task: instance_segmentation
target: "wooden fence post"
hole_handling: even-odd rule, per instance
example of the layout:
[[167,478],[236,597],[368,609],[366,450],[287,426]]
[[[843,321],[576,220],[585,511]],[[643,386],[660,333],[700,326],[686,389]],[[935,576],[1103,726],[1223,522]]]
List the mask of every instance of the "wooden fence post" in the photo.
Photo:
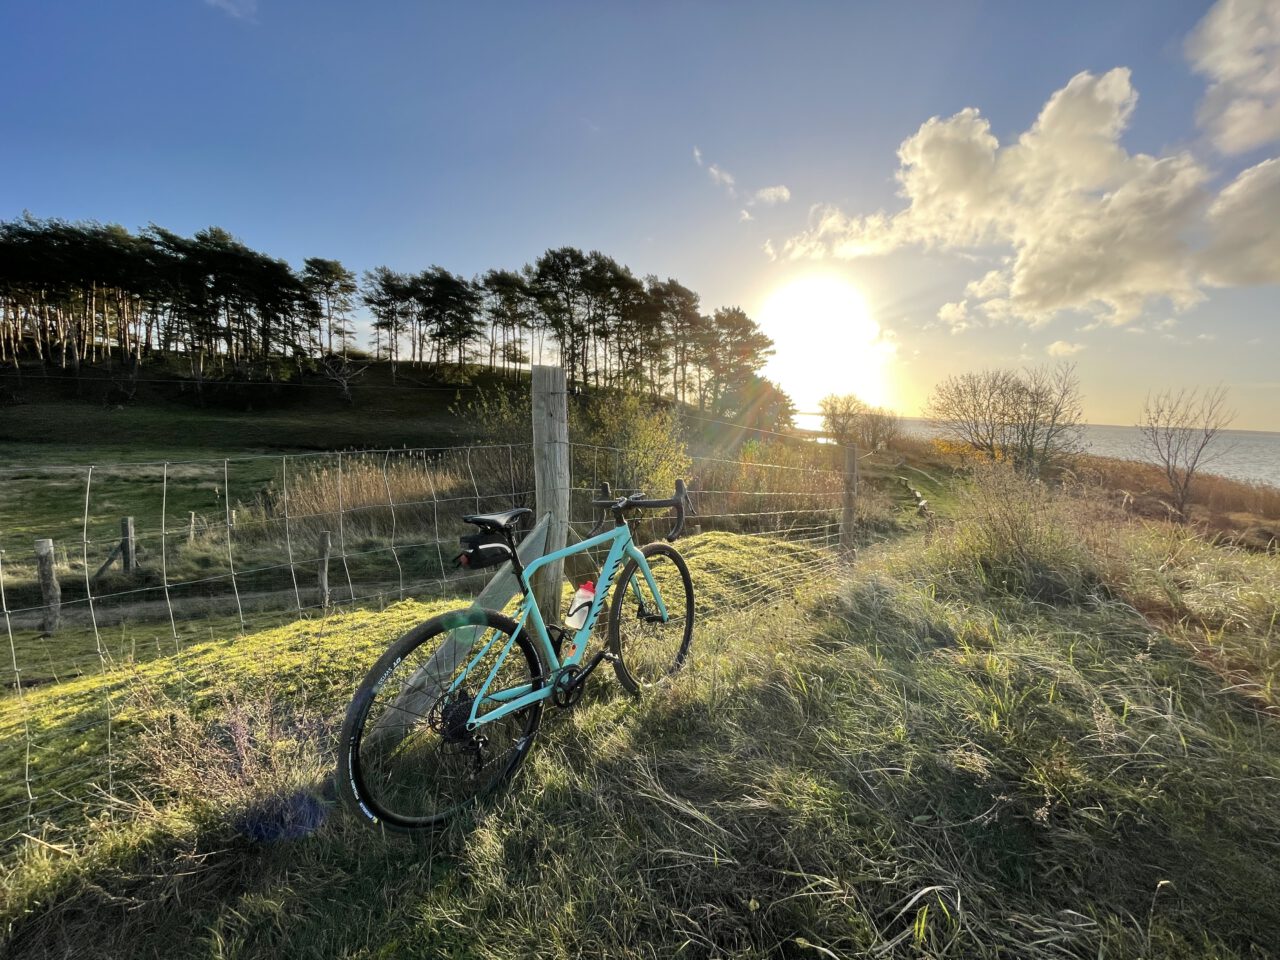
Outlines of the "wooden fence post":
[[187,539],[188,545],[194,545],[196,538],[196,515],[195,511],[189,511],[189,517]]
[[60,623],[61,590],[56,576],[54,546],[52,539],[37,539],[35,543],[35,553],[44,610],[41,630],[44,634],[51,635],[58,630]]
[[[563,367],[534,366],[532,372],[532,433],[535,480],[536,515],[549,517],[545,549],[548,554],[566,547],[569,524],[570,480],[566,379]],[[561,605],[563,560],[543,567],[535,577],[534,594],[541,613],[548,622],[558,622]]]
[[320,552],[318,575],[319,594],[321,603],[324,608],[328,608],[331,601],[328,579],[328,571],[332,545],[331,531],[323,531],[320,536],[319,548]]
[[121,521],[121,553],[123,570],[127,573],[134,572],[137,567],[136,548],[135,525],[133,517],[124,517]]
[[844,449],[844,467],[842,509],[840,528],[840,544],[843,549],[854,549],[856,542],[856,503],[858,494],[859,476],[858,454],[856,445],[850,445]]

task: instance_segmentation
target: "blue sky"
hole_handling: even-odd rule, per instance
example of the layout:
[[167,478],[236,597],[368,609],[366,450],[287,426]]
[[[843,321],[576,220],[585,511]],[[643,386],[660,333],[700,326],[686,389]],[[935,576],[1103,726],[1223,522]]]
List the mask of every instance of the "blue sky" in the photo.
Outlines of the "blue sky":
[[[975,367],[1071,359],[1079,364],[1091,420],[1131,423],[1148,389],[1221,381],[1231,386],[1241,427],[1280,429],[1280,379],[1275,326],[1280,252],[1256,218],[1280,205],[1280,184],[1265,161],[1280,154],[1271,72],[1280,71],[1276,0],[1225,0],[1218,7],[1197,3],[460,4],[173,0],[103,3],[8,2],[0,12],[0,35],[11,38],[0,66],[0,217],[32,214],[194,230],[217,223],[257,248],[299,264],[304,256],[338,257],[351,268],[444,266],[465,274],[528,262],[551,245],[603,249],[639,272],[675,276],[702,294],[705,308],[741,304],[780,342],[773,374],[808,408],[822,393],[863,389],[874,356],[886,400],[913,414],[938,377]],[[869,315],[849,324],[839,296],[802,318],[780,312],[778,291],[808,276],[835,278],[860,292]],[[1100,123],[1088,136],[1043,136],[1037,150],[1009,151],[1060,90],[1058,130]],[[954,160],[985,148],[992,168],[960,183]],[[1098,175],[1069,189],[1061,184],[1096,161]],[[921,160],[905,165],[897,151],[914,137]]]

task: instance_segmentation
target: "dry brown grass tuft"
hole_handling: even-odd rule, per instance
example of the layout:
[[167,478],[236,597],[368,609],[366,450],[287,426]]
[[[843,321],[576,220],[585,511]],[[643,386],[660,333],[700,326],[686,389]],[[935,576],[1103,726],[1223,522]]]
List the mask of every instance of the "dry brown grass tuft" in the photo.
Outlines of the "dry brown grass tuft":
[[[1210,474],[1201,474],[1195,480],[1191,495],[1192,518],[1219,530],[1243,530],[1254,525],[1280,523],[1280,487],[1266,484],[1245,482]],[[1135,511],[1148,516],[1168,516],[1169,510],[1163,503],[1168,500],[1167,484],[1161,470],[1155,465],[1122,459],[1083,455],[1078,458],[1073,472],[1082,481],[1117,493],[1120,502],[1128,502]]]

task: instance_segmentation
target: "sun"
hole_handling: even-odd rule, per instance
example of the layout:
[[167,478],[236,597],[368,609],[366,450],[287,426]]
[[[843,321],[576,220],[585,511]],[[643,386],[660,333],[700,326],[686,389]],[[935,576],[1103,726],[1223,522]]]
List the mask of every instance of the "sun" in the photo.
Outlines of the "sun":
[[812,274],[791,280],[768,295],[760,312],[760,326],[774,340],[776,351],[765,372],[793,397],[800,412],[816,411],[819,399],[830,394],[853,393],[869,404],[880,406],[892,405],[894,398],[889,370],[896,347],[873,317],[859,288],[843,278],[832,274]]

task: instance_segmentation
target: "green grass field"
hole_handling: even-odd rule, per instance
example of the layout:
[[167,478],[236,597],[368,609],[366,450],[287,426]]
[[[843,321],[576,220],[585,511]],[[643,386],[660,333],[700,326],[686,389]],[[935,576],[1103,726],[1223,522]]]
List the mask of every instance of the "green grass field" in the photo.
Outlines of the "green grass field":
[[[1157,524],[1102,524],[1092,504],[1011,498],[1029,492],[995,479],[950,521],[868,549],[838,576],[820,554],[762,538],[709,534],[686,543],[702,613],[691,666],[667,691],[635,702],[601,673],[575,711],[551,716],[515,786],[457,829],[429,839],[379,838],[322,801],[323,823],[298,795],[323,797],[335,710],[377,648],[434,608],[408,603],[187,647],[180,661],[167,657],[30,693],[44,733],[63,739],[61,753],[102,757],[102,743],[73,730],[107,683],[117,699],[116,769],[138,788],[111,802],[91,837],[50,833],[15,850],[3,874],[7,948],[17,956],[416,957],[605,956],[1266,957],[1280,923],[1280,868],[1268,853],[1280,840],[1280,730],[1268,714],[1280,593],[1280,559],[1209,545]],[[1196,645],[1207,627],[1255,685],[1244,690]],[[262,823],[298,827],[296,839],[264,842]],[[1182,620],[1156,618],[1159,602],[1182,611]],[[215,670],[218,688],[186,686]]]
[[[0,768],[20,773],[1,784],[0,955],[43,957],[1015,957],[1269,957],[1280,921],[1280,703],[1280,558],[1123,513],[1085,489],[1056,492],[989,468],[966,481],[926,448],[863,461],[865,548],[840,569],[829,554],[769,537],[708,533],[681,542],[694,573],[700,619],[691,666],[668,691],[635,702],[602,670],[577,709],[550,717],[515,786],[451,832],[418,840],[375,836],[334,807],[328,787],[336,725],[359,677],[390,639],[459,598],[398,601],[388,582],[386,517],[372,506],[351,529],[353,581],[382,591],[368,601],[298,621],[269,597],[290,585],[266,572],[245,579],[268,599],[246,603],[246,628],[214,588],[186,599],[200,614],[171,624],[156,606],[105,608],[97,636],[76,613],[85,469],[95,462],[89,539],[109,545],[122,515],[135,515],[150,577],[157,561],[154,531],[194,513],[215,523],[169,557],[175,576],[222,576],[227,542],[215,525],[231,505],[241,513],[233,538],[239,568],[272,565],[281,548],[270,506],[283,454],[457,439],[442,391],[380,391],[375,379],[351,411],[321,389],[306,403],[276,394],[250,409],[192,408],[173,396],[121,412],[93,399],[44,396],[1,417],[0,539],[8,583],[21,583],[31,538],[52,534],[67,553],[69,625],[50,639],[21,617],[13,645],[27,686],[0,699]],[[334,507],[328,479],[312,485],[310,541]],[[430,488],[473,489],[458,465],[434,463]],[[768,493],[708,501],[709,510],[768,510]],[[414,575],[437,573],[438,557],[404,553]],[[365,475],[372,504],[391,475],[374,463]],[[908,486],[928,497],[933,518],[916,517]],[[409,479],[397,504],[420,496]],[[162,501],[163,460],[174,482]]]

